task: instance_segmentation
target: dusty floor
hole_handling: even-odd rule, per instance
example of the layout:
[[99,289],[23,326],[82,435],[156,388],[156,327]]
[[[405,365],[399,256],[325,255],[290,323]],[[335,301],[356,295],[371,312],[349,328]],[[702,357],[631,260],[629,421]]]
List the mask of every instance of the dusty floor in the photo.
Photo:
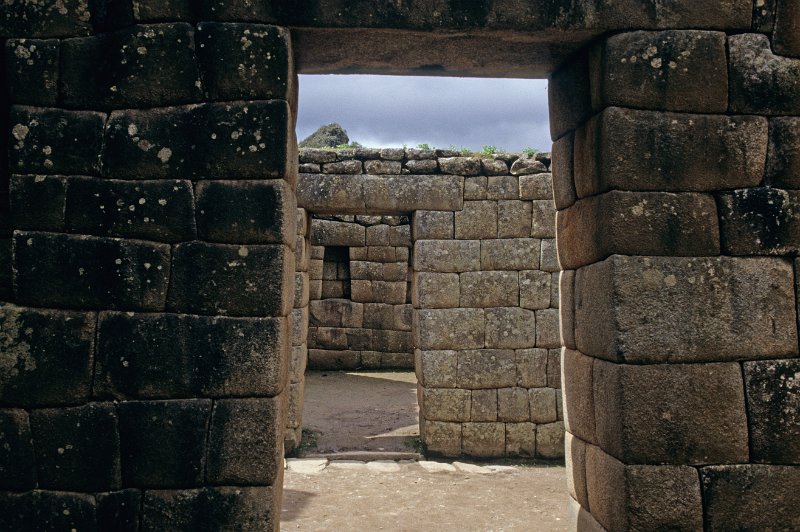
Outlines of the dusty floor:
[[[564,466],[544,463],[540,464],[503,461],[500,467],[487,463],[472,465],[459,462],[399,461],[374,462],[301,459],[290,459],[285,474],[281,531],[288,531],[441,531],[566,531],[566,482]],[[407,452],[416,450],[414,445],[418,438],[418,414],[415,376],[409,372],[309,372],[307,376],[303,426],[307,429],[302,456],[355,451]]]
[[414,372],[308,372],[306,376],[303,426],[306,433],[300,455],[307,454],[358,451],[413,452],[419,435],[416,389],[416,380]]

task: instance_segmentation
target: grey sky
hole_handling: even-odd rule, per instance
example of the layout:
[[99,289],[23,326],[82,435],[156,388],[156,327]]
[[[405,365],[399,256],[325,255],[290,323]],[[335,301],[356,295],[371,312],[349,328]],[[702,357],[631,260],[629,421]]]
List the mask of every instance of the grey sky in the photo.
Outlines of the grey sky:
[[338,122],[347,130],[350,139],[370,147],[395,147],[425,143],[437,147],[458,146],[478,150],[486,144],[512,151],[530,147],[549,152],[551,146],[548,121],[546,80],[378,76],[354,75],[301,75],[297,132],[298,140],[302,140],[323,124]]

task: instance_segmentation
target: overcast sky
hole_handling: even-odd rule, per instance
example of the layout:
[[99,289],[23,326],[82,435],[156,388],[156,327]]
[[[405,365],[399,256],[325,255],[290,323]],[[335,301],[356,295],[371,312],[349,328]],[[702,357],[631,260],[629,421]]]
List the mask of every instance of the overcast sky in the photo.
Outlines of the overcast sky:
[[410,147],[423,143],[442,148],[452,145],[478,150],[487,144],[510,151],[518,151],[528,146],[545,152],[551,150],[547,106],[547,81],[540,80],[344,75],[301,75],[297,132],[298,140],[302,140],[322,125],[337,122],[343,126],[351,139],[369,147],[399,147],[405,144]]

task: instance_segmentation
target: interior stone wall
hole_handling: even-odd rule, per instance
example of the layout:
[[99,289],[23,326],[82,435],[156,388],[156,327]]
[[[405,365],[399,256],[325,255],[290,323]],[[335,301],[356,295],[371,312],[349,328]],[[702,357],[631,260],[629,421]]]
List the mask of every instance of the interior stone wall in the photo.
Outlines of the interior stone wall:
[[[312,244],[347,246],[361,258],[374,257],[374,262],[351,261],[350,275],[355,279],[371,264],[379,265],[378,278],[353,282],[352,302],[333,299],[311,302],[309,339],[327,350],[309,350],[309,365],[331,368],[375,367],[372,352],[379,349],[392,351],[396,338],[371,335],[371,351],[357,351],[351,344],[364,342],[363,321],[380,310],[365,301],[384,296],[396,304],[381,321],[402,324],[401,329],[413,330],[413,337],[398,345],[413,344],[419,387],[421,437],[429,453],[450,456],[496,457],[509,456],[563,457],[563,443],[558,322],[558,266],[555,253],[555,222],[549,152],[527,157],[509,153],[477,158],[449,150],[359,148],[347,150],[301,150],[298,204],[312,212],[350,212],[349,218],[312,221]],[[406,322],[405,291],[406,271],[390,271],[386,265],[406,265],[408,245],[413,245],[411,294],[413,323]],[[356,220],[374,221],[376,214],[411,212],[412,226],[378,224],[364,228]],[[432,200],[424,192],[437,179],[448,179],[453,186]],[[314,277],[325,277],[320,248],[311,262],[312,293]],[[371,197],[370,188],[392,184]],[[365,291],[357,283],[369,283]]]

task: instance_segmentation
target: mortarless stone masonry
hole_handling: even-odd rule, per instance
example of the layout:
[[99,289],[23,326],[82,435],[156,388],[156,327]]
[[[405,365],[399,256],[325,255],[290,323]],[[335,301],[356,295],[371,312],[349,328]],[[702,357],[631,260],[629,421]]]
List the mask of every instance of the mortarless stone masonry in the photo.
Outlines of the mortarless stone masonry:
[[[294,193],[297,177],[295,68],[306,73],[354,72],[549,77],[557,247],[546,224],[527,236],[517,232],[553,212],[548,200],[527,210],[495,163],[446,161],[437,175],[430,154],[368,156],[371,175],[327,173],[312,193],[342,214],[433,212],[424,218],[429,234],[415,243],[417,321],[444,322],[464,343],[450,350],[449,335],[426,329],[429,374],[421,379],[426,438],[444,454],[493,454],[503,433],[505,449],[530,450],[531,424],[536,424],[536,452],[563,437],[561,426],[538,417],[552,414],[553,384],[563,375],[570,527],[579,530],[689,529],[798,529],[800,465],[791,437],[798,434],[797,341],[798,231],[793,216],[798,188],[797,121],[800,116],[800,10],[789,0],[676,0],[672,2],[413,2],[376,7],[341,2],[101,0],[7,0],[0,11],[4,81],[0,94],[0,488],[0,529],[207,530],[231,529],[278,530],[282,476],[280,460],[290,394],[300,394],[306,318],[304,263],[312,260],[305,212],[298,230]],[[515,346],[546,341],[541,332],[557,323],[541,294],[505,301],[508,277],[480,272],[557,271],[556,248],[565,268],[559,282],[562,358]],[[503,286],[497,300],[462,292],[462,286]],[[538,414],[523,422],[524,389]],[[328,170],[359,173],[365,165],[350,162]],[[520,179],[519,193],[541,189]],[[413,174],[392,176],[399,163]],[[354,179],[360,194],[345,194]],[[530,273],[531,287],[546,281]]]

